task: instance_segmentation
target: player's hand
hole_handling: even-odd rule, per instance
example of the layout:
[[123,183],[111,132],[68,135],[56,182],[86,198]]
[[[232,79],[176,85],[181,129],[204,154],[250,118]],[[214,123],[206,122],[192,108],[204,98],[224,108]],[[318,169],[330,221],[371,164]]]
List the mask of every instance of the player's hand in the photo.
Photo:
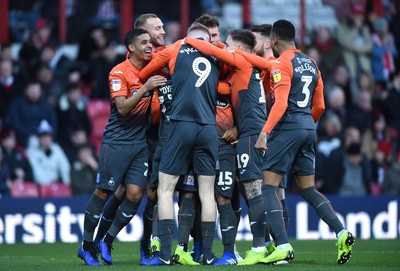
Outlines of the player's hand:
[[267,133],[263,131],[260,134],[258,139],[254,147],[261,153],[264,155],[267,149]]
[[166,78],[160,75],[156,75],[151,77],[147,80],[147,82],[142,86],[147,90],[145,91],[149,91],[157,87],[162,86],[166,84],[167,80]]
[[225,131],[224,135],[222,137],[226,142],[231,143],[234,141],[236,141],[238,136],[238,132],[236,127],[232,127],[234,128],[231,128]]

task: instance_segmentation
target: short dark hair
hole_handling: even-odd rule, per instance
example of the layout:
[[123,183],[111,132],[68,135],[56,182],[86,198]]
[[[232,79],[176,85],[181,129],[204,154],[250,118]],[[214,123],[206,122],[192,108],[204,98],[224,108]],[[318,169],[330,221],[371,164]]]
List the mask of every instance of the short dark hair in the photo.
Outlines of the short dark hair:
[[131,44],[135,43],[138,37],[139,36],[143,34],[149,34],[148,31],[147,31],[143,29],[140,28],[136,29],[132,29],[128,32],[125,35],[124,39],[124,43],[125,47],[129,50],[128,46]]
[[194,22],[194,24],[193,22],[187,31],[187,33],[194,31],[202,31],[209,34],[209,31],[207,27],[202,24],[198,23],[199,22]]
[[295,29],[294,25],[290,22],[286,20],[277,20],[273,25],[271,31],[271,35],[273,35],[277,36],[278,39],[285,41],[294,41],[295,39]]
[[195,22],[199,23],[207,27],[208,28],[219,27],[219,22],[218,17],[213,16],[208,14],[204,14],[202,15],[196,19],[195,18]]
[[256,44],[256,40],[255,36],[250,30],[246,29],[234,29],[236,30],[232,30],[229,34],[234,41],[240,42],[251,50],[253,50]]
[[149,18],[159,18],[156,14],[152,13],[141,14],[135,21],[134,24],[134,28],[136,29],[140,28],[144,28],[144,26]]
[[271,24],[262,24],[260,25],[253,25],[251,29],[252,32],[254,33],[258,33],[263,36],[266,37],[270,37],[272,26]]

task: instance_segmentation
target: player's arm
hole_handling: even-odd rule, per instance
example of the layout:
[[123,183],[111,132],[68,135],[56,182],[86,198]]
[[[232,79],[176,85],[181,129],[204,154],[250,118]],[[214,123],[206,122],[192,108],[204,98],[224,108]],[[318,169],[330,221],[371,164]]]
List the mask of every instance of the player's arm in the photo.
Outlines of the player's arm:
[[208,42],[207,42],[193,38],[188,37],[184,39],[184,43],[193,47],[203,53],[214,57],[236,68],[239,68],[241,62],[237,60],[237,55],[236,55],[225,50],[217,47]]
[[117,75],[113,74],[110,78],[111,96],[113,98],[119,114],[122,116],[126,116],[134,109],[146,92],[150,91],[156,87],[166,84],[166,80],[163,76],[157,75],[152,77],[143,85],[133,93],[131,97],[127,97],[128,93],[128,88],[127,83],[122,73]]
[[236,50],[235,53],[237,53],[241,55],[249,62],[255,67],[258,69],[263,70],[270,72],[271,71],[272,63],[268,60],[259,56],[246,52],[242,50]]
[[324,88],[321,74],[319,70],[318,71],[318,81],[313,94],[312,102],[312,106],[311,113],[315,123],[319,120],[323,113],[325,109],[324,99],[323,92],[323,88]]
[[168,63],[172,56],[172,53],[174,46],[170,46],[157,53],[152,54],[152,60],[140,71],[139,76],[140,81],[144,82],[147,79],[163,68],[168,65]]
[[267,120],[262,130],[264,133],[269,134],[282,117],[284,114],[288,106],[288,98],[291,86],[292,73],[290,69],[290,64],[285,64],[285,62],[280,62],[273,65],[272,70],[272,75],[274,79],[274,87],[275,101]]

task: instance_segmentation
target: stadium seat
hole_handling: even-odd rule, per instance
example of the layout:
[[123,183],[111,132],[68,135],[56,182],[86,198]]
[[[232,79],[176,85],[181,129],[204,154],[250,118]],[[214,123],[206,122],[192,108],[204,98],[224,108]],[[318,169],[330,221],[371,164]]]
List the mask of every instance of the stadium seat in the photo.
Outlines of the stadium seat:
[[45,185],[41,185],[40,188],[40,195],[43,197],[68,197],[72,195],[71,186],[60,182],[56,182]]
[[32,182],[22,181],[15,181],[17,182],[13,182],[11,188],[10,193],[11,191],[11,196],[17,198],[26,198],[30,197],[31,198],[35,198],[39,197],[39,189],[38,185]]
[[92,131],[91,135],[89,139],[90,143],[94,144],[96,148],[96,154],[99,155],[101,145],[101,141],[105,125],[107,124],[108,119],[110,115],[110,104],[108,100],[95,99],[89,102],[87,106],[87,112],[92,125]]

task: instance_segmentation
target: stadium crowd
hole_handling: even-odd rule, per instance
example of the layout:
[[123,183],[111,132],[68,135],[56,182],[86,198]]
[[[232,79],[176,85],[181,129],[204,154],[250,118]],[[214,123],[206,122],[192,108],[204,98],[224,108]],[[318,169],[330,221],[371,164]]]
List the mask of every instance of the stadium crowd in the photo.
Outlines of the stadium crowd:
[[[347,263],[355,238],[342,225],[328,200],[320,193],[347,196],[400,194],[400,82],[399,30],[395,23],[399,15],[399,6],[388,1],[353,2],[346,17],[339,17],[339,25],[334,30],[321,26],[309,33],[311,41],[300,50],[295,49],[295,27],[287,20],[278,20],[272,25],[254,25],[251,30],[238,29],[230,31],[225,44],[219,41],[218,18],[204,14],[191,25],[185,39],[172,31],[166,32],[159,17],[153,13],[137,17],[133,29],[125,35],[124,44],[128,52],[117,50],[115,31],[107,32],[103,22],[111,23],[118,29],[118,16],[110,16],[114,1],[99,1],[98,15],[80,42],[76,60],[66,57],[54,36],[51,18],[35,19],[33,28],[26,37],[13,36],[22,43],[17,60],[12,57],[10,45],[2,45],[0,59],[0,142],[0,193],[1,197],[16,196],[31,182],[38,187],[42,196],[48,195],[48,187],[58,183],[69,191],[66,195],[92,195],[86,207],[83,238],[77,254],[89,265],[103,265],[97,260],[98,252],[105,263],[112,264],[111,245],[117,234],[134,216],[147,189],[148,198],[144,217],[158,217],[149,220],[141,244],[141,265],[170,265],[172,260],[182,264],[197,265],[199,261],[187,251],[187,242],[195,217],[201,220],[199,233],[193,235],[200,238],[203,263],[209,265],[252,265],[258,263],[279,263],[293,260],[294,252],[286,236],[288,218],[285,213],[285,192],[298,193],[317,210],[318,214],[338,236],[338,264]],[[253,243],[244,260],[239,261],[234,245],[240,208],[235,205],[234,187],[235,153],[242,194],[248,206]],[[217,209],[220,215],[221,231],[236,230],[223,234],[224,254],[220,260],[211,252]],[[180,191],[178,246],[172,255],[171,248],[174,227],[172,199],[176,184]],[[187,93],[188,86],[195,85],[201,92]],[[231,110],[222,121],[219,108]],[[187,175],[192,170],[198,185],[193,192],[193,176]],[[157,118],[155,109],[161,104],[162,109]],[[283,70],[292,70],[288,77]],[[216,167],[221,173],[215,178]],[[171,45],[164,48],[166,39]],[[289,111],[290,117],[281,119]],[[279,62],[268,57],[279,57]],[[218,94],[214,91],[218,81]],[[275,244],[268,238],[275,237]],[[153,74],[162,71],[163,76]],[[154,141],[159,134],[158,145]]]

